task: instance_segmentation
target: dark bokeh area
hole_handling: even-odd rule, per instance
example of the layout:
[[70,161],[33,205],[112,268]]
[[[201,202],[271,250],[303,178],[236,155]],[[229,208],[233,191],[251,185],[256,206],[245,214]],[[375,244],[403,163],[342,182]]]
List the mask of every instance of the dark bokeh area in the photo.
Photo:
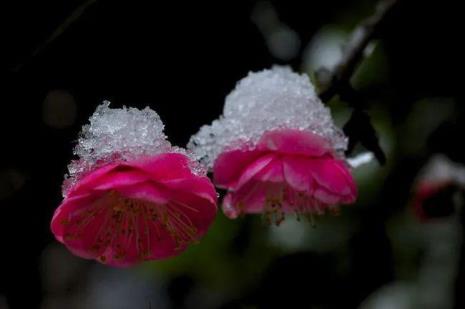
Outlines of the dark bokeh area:
[[[250,72],[285,63],[313,78],[321,67],[331,67],[340,56],[342,45],[356,25],[373,11],[374,1],[353,0],[258,2],[254,1],[178,2],[96,0],[59,37],[42,46],[59,25],[85,1],[7,1],[0,14],[3,21],[1,70],[2,80],[0,123],[0,240],[2,247],[0,258],[0,308],[395,308],[465,308],[465,253],[461,253],[462,225],[457,213],[427,224],[416,219],[411,208],[411,196],[417,174],[432,155],[442,153],[455,162],[465,164],[465,150],[461,138],[465,128],[464,96],[460,84],[463,80],[462,18],[459,1],[402,1],[382,27],[379,39],[369,46],[370,52],[352,78],[352,84],[368,104],[366,108],[387,158],[384,167],[373,161],[354,171],[361,196],[355,205],[343,208],[340,215],[317,218],[316,226],[291,218],[279,227],[265,226],[258,217],[227,220],[220,211],[213,227],[200,243],[175,259],[148,263],[131,269],[114,269],[74,257],[53,239],[48,226],[54,210],[61,201],[61,184],[80,128],[103,100],[111,100],[113,108],[125,105],[154,108],[164,121],[166,133],[174,145],[184,146],[201,125],[209,123],[221,113],[224,99],[238,80]],[[328,103],[338,124],[342,126],[349,118],[352,108],[337,98]],[[357,146],[353,154],[365,150]]]

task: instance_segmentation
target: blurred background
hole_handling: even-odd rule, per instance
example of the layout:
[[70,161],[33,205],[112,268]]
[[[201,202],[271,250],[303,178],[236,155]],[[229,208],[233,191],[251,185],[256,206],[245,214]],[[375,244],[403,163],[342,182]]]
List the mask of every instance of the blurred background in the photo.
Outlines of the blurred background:
[[[359,22],[374,12],[374,0],[183,2],[84,0],[51,0],[33,1],[17,0],[1,3],[2,39],[0,110],[0,308],[100,308],[364,308],[465,308],[465,251],[460,197],[445,195],[435,200],[435,207],[455,209],[430,220],[419,219],[413,206],[415,188],[424,166],[433,155],[441,153],[457,164],[465,163],[463,140],[465,122],[463,86],[463,52],[461,42],[463,24],[458,1],[401,0],[375,39],[365,51],[366,58],[350,80],[363,99],[388,161],[382,167],[375,160],[354,170],[360,193],[357,204],[341,208],[341,215],[317,217],[315,225],[289,217],[280,227],[264,225],[258,215],[228,221],[221,212],[204,239],[181,255],[166,261],[152,262],[128,269],[115,269],[74,257],[53,238],[48,226],[54,210],[61,201],[61,183],[78,133],[96,107],[106,98],[115,107],[127,105],[141,108],[148,105],[159,113],[173,144],[183,146],[202,124],[209,123],[221,113],[225,95],[250,71],[268,68],[274,64],[285,64],[314,78],[322,68],[332,70],[341,58],[345,41]],[[343,127],[352,113],[351,105],[335,97],[328,103],[338,124]],[[359,144],[352,154],[365,151]]]

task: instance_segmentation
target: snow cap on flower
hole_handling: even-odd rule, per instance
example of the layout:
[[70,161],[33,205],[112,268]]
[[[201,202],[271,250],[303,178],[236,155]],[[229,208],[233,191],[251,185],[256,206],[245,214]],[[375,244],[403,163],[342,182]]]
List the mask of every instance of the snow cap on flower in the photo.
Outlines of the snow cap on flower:
[[281,128],[295,129],[308,131],[322,137],[330,142],[332,148],[341,156],[347,147],[347,140],[342,132],[333,122],[329,109],[322,104],[315,91],[307,75],[294,73],[289,67],[275,66],[271,69],[267,69],[259,72],[250,72],[248,76],[239,81],[234,90],[227,96],[222,116],[211,124],[203,126],[198,133],[191,138],[187,148],[192,150],[197,158],[211,168],[215,160],[224,149],[238,143],[246,143],[253,147],[266,131]]
[[94,259],[113,266],[128,266],[146,260],[162,259],[179,254],[204,235],[213,221],[216,214],[216,192],[212,183],[205,175],[205,170],[199,167],[182,149],[171,146],[163,132],[163,125],[158,115],[152,110],[148,108],[141,110],[133,108],[111,109],[107,101],[95,111],[90,120],[90,124],[84,127],[75,150],[78,160],[72,162],[64,187],[64,200],[54,213],[51,224],[51,229],[57,240],[64,244],[71,252],[83,258]]
[[141,110],[130,107],[124,107],[120,109],[109,107],[110,101],[104,101],[96,110],[89,120],[89,124],[84,126],[81,133],[77,144],[74,150],[74,154],[78,156],[83,160],[89,162],[94,163],[101,160],[106,160],[117,153],[125,160],[130,160],[142,155],[151,155],[168,151],[171,147],[164,132],[164,125],[156,112],[148,107]]
[[[188,154],[184,149],[172,146],[164,133],[164,125],[157,113],[148,107],[141,110],[132,107],[110,108],[110,101],[104,101],[95,111],[89,120],[89,124],[84,125],[81,132],[73,153],[79,158],[71,162],[68,167],[69,172],[63,187],[63,195],[66,196],[68,190],[84,173],[110,162],[135,160],[139,158],[169,152]],[[204,175],[206,170],[192,159],[192,167],[196,173]]]

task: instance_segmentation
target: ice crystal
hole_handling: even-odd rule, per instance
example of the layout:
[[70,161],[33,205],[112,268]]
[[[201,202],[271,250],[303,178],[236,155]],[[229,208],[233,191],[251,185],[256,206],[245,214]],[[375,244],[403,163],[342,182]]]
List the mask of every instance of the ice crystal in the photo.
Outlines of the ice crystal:
[[171,146],[163,132],[164,126],[160,118],[156,112],[147,107],[142,110],[131,108],[111,109],[109,101],[105,101],[102,105],[98,106],[96,110],[89,120],[89,124],[84,126],[74,152],[81,159],[90,162],[96,162],[100,160],[104,160],[116,154],[125,159],[131,159],[135,156],[165,152],[169,150]]
[[[148,107],[141,110],[130,107],[125,107],[118,109],[110,108],[110,101],[104,101],[96,110],[89,120],[89,124],[83,126],[83,127],[74,150],[77,159],[72,161],[68,167],[69,171],[63,187],[64,195],[66,195],[67,190],[85,173],[97,167],[110,162],[119,161],[129,161],[148,156],[169,152],[187,153],[184,149],[171,146],[164,133],[164,126],[158,114],[153,110]],[[198,174],[205,173],[201,165],[193,163],[193,171]]]
[[334,125],[329,109],[324,106],[318,97],[307,75],[300,75],[291,71],[288,67],[275,67],[255,73],[251,71],[248,76],[239,81],[235,89],[227,96],[222,116],[211,124],[203,126],[196,135],[192,137],[188,145],[198,159],[210,167],[221,152],[227,147],[240,143],[245,143],[252,146],[258,141],[264,132],[278,128],[290,128],[310,131],[327,139],[332,145],[337,153],[342,156],[343,152],[347,146],[347,140],[341,130]]

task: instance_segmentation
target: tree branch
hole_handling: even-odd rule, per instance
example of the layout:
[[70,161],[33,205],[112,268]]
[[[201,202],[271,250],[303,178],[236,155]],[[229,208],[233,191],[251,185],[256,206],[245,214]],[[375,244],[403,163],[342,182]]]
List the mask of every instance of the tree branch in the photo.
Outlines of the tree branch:
[[327,102],[336,95],[340,93],[343,88],[350,84],[350,80],[353,74],[364,58],[364,52],[369,43],[376,37],[381,26],[384,22],[387,16],[392,10],[395,5],[400,0],[381,0],[378,4],[374,13],[359,24],[359,25],[353,32],[344,49],[343,55],[339,63],[334,71],[329,78],[328,83],[320,93],[320,97],[323,102]]
[[372,124],[369,116],[364,109],[364,99],[352,86],[350,80],[356,70],[363,60],[365,51],[369,44],[378,34],[387,17],[394,7],[401,0],[380,0],[373,14],[361,22],[351,35],[344,49],[340,62],[325,80],[321,82],[323,90],[321,91],[319,96],[323,102],[328,102],[336,95],[349,104],[354,110],[351,117],[344,127],[344,132],[349,138],[349,143],[347,153],[351,153],[355,146],[359,143],[374,154],[379,163],[382,165],[386,162],[386,157],[380,145],[375,129]]

